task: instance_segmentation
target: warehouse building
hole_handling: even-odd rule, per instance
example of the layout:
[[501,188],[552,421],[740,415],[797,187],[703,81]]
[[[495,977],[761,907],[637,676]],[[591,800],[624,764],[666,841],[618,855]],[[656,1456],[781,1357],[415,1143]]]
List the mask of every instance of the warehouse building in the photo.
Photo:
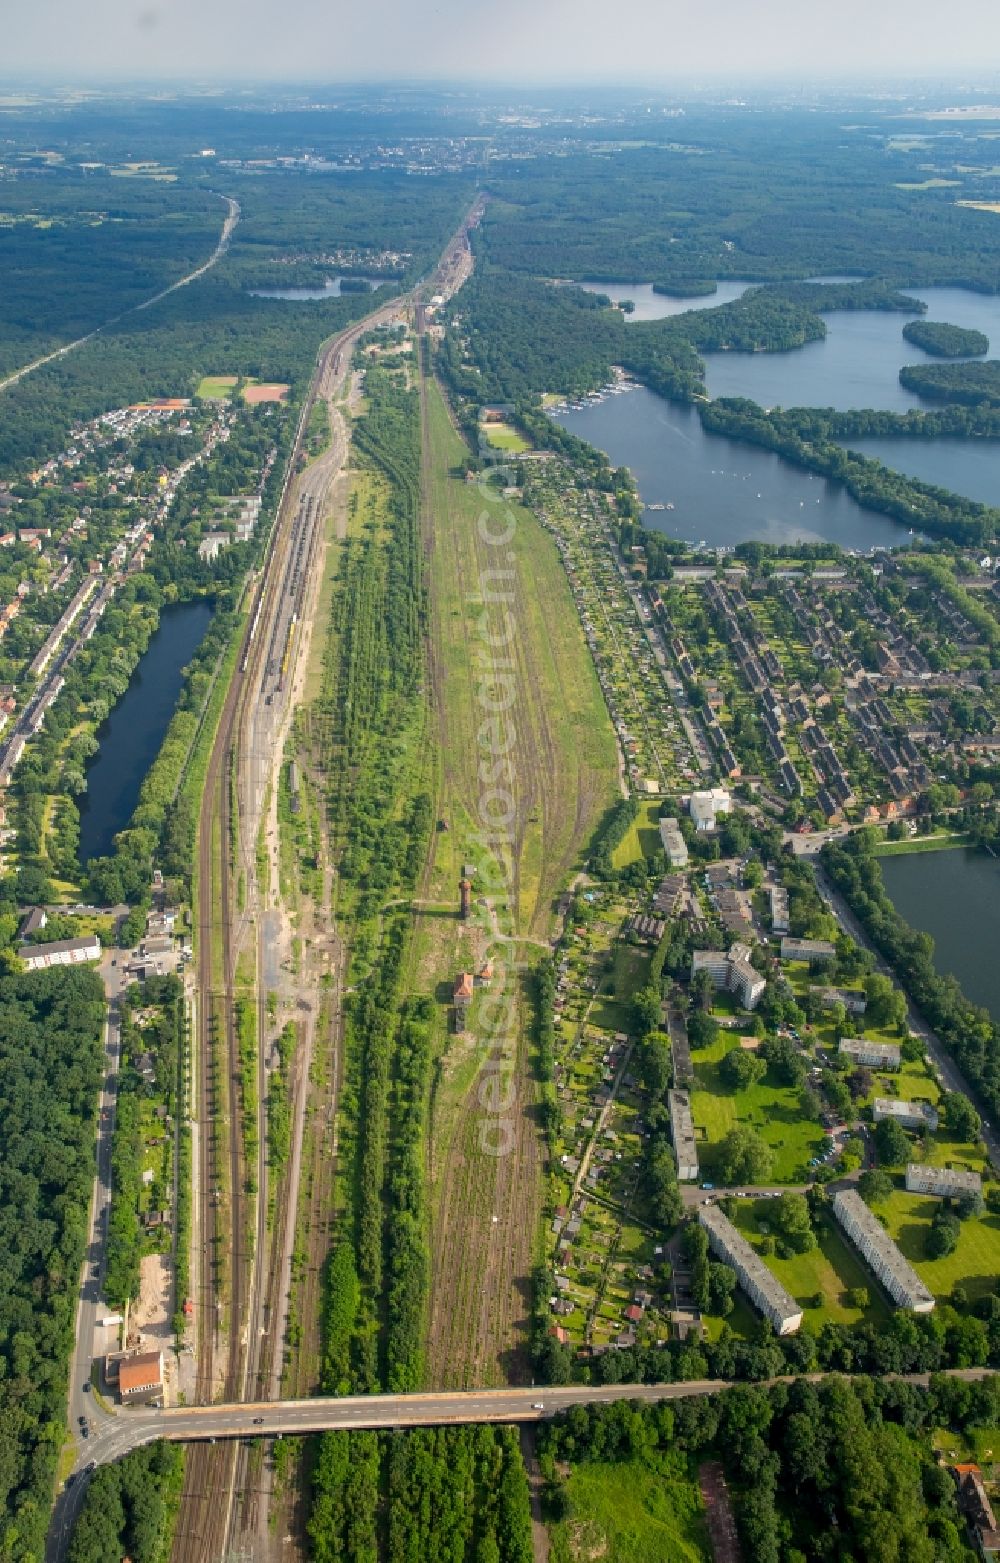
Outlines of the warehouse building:
[[930,1312],[935,1306],[934,1298],[892,1239],[855,1190],[849,1189],[837,1192],[833,1204],[834,1214],[846,1234],[854,1244],[896,1305],[920,1314]]
[[802,1310],[752,1247],[723,1212],[716,1205],[708,1204],[699,1208],[699,1220],[708,1237],[710,1248],[724,1262],[732,1267],[742,1288],[755,1307],[773,1326],[779,1335],[794,1333],[802,1323]]
[[906,1166],[905,1185],[908,1191],[932,1196],[962,1199],[982,1195],[982,1178],[977,1172],[962,1171],[911,1163]]
[[668,1092],[668,1105],[679,1180],[692,1182],[698,1179],[698,1165],[695,1135],[689,1097],[685,1091],[674,1089]]
[[873,1117],[876,1122],[892,1118],[905,1128],[921,1132],[926,1129],[937,1131],[939,1118],[935,1109],[929,1103],[876,1097],[873,1102]]
[[885,1070],[899,1070],[901,1057],[899,1045],[880,1043],[859,1038],[842,1038],[837,1051],[860,1065]]

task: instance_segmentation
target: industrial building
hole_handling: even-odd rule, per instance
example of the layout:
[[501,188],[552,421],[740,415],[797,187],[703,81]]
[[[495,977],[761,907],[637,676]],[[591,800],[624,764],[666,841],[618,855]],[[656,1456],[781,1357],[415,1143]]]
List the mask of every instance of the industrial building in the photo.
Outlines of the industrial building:
[[837,1051],[860,1065],[885,1070],[899,1070],[901,1058],[899,1045],[875,1042],[860,1038],[842,1038]]
[[873,1102],[873,1117],[876,1122],[891,1118],[899,1123],[901,1127],[921,1132],[926,1129],[936,1131],[940,1120],[937,1111],[929,1104],[925,1102],[876,1097]]
[[710,1248],[724,1262],[732,1267],[736,1273],[739,1284],[755,1307],[773,1326],[780,1336],[797,1331],[802,1321],[802,1310],[752,1247],[717,1205],[707,1204],[699,1208],[699,1220],[708,1237]]
[[911,1163],[906,1166],[905,1185],[908,1191],[932,1196],[962,1199],[982,1195],[982,1180],[980,1174],[970,1171],[962,1171],[930,1166],[918,1163]]
[[688,849],[679,829],[677,817],[664,817],[659,820],[659,832],[664,851],[671,868],[683,868],[688,862]]
[[934,1297],[902,1254],[896,1244],[854,1189],[838,1191],[833,1202],[834,1214],[846,1234],[855,1245],[891,1298],[899,1306],[920,1314],[930,1312],[935,1306]]
[[698,1162],[694,1128],[689,1098],[685,1091],[674,1089],[668,1092],[668,1106],[670,1115],[672,1136],[677,1164],[677,1174],[679,1181],[695,1182],[698,1177]]

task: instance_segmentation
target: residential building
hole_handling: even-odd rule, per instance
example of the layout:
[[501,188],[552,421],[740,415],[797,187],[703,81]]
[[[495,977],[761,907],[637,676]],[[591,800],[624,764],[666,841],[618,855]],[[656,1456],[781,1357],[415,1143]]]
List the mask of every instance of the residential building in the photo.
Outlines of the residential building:
[[901,1060],[900,1049],[898,1044],[880,1043],[860,1038],[842,1038],[837,1051],[860,1065],[885,1070],[899,1070]]
[[701,833],[714,831],[717,826],[719,816],[730,813],[732,804],[731,795],[723,788],[712,789],[692,792],[689,800],[689,813],[697,831]]
[[986,1492],[980,1467],[973,1463],[955,1464],[951,1471],[957,1485],[957,1501],[959,1509],[965,1520],[980,1556],[985,1559],[997,1556],[1000,1552],[1000,1536],[990,1501]]
[[675,817],[664,817],[659,820],[660,837],[670,868],[682,868],[688,864],[688,850]]
[[753,1248],[717,1205],[707,1204],[699,1207],[699,1220],[708,1237],[710,1248],[724,1262],[731,1266],[736,1273],[739,1284],[755,1307],[773,1326],[780,1336],[797,1331],[802,1321],[802,1310]]
[[780,954],[782,960],[811,962],[818,961],[832,961],[836,954],[834,945],[830,941],[796,938],[786,936],[781,938]]
[[720,989],[727,989],[729,976],[729,959],[726,953],[721,951],[693,951],[691,959],[691,975],[693,979],[701,971],[707,972],[716,987]]
[[120,1399],[123,1404],[140,1403],[162,1398],[163,1392],[163,1357],[161,1351],[149,1351],[117,1359],[117,1378]]
[[48,943],[20,946],[18,953],[28,971],[44,969],[49,967],[99,961],[101,956],[101,945],[96,935],[92,934],[84,937]]
[[769,893],[772,931],[778,935],[787,935],[789,931],[789,901],[788,894],[784,887],[779,885],[771,885],[769,889]]
[[811,985],[809,992],[819,998],[824,1008],[831,1008],[838,1003],[842,1003],[849,1014],[860,1016],[865,1014],[867,1007],[866,999],[863,993],[857,990]]
[[668,1092],[668,1106],[670,1115],[672,1136],[677,1164],[678,1181],[694,1182],[698,1177],[698,1163],[695,1136],[689,1098],[685,1091],[674,1089]]
[[745,1010],[754,1010],[766,988],[766,978],[752,966],[748,960],[736,959],[730,961],[729,972],[729,987]]
[[915,1163],[911,1163],[906,1166],[905,1186],[908,1191],[939,1197],[951,1197],[961,1199],[982,1194],[982,1180],[980,1174],[970,1171],[961,1171]]
[[902,1127],[922,1132],[924,1130],[937,1131],[939,1120],[937,1111],[926,1102],[876,1097],[873,1102],[873,1117],[876,1122],[891,1118],[895,1119]]
[[766,979],[750,963],[750,947],[744,943],[736,942],[731,947],[728,954],[715,951],[692,951],[691,978],[701,971],[707,971],[715,987],[734,993],[743,1007],[748,1010],[754,1010],[766,987]]
[[931,1312],[935,1305],[934,1297],[902,1254],[896,1244],[856,1191],[851,1188],[837,1192],[833,1202],[834,1214],[848,1237],[852,1241],[896,1305],[917,1313]]

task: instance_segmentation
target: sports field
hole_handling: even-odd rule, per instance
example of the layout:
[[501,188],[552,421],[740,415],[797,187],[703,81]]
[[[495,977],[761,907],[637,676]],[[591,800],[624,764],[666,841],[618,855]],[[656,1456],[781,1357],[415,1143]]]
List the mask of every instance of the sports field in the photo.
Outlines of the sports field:
[[530,443],[517,429],[505,422],[492,422],[481,425],[482,431],[490,445],[497,449],[513,453],[520,453],[531,449]]
[[234,375],[208,375],[201,378],[196,391],[196,396],[203,400],[228,400],[238,382],[238,377]]

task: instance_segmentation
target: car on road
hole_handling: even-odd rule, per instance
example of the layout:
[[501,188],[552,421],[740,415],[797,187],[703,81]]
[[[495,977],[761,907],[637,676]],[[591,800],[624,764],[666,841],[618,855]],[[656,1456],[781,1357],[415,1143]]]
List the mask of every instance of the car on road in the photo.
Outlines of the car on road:
[[88,1439],[90,1434],[89,1426],[84,1422],[83,1422],[80,1429],[81,1437],[84,1439]]
[[544,1409],[544,1403],[540,1402],[532,1403],[532,1409],[540,1411]]
[[254,1425],[263,1425],[264,1417],[255,1417],[253,1420]]
[[82,1388],[83,1393],[89,1393],[91,1390],[91,1382],[88,1380],[83,1383]]
[[715,1185],[711,1182],[703,1182],[701,1185],[702,1190],[713,1190]]

